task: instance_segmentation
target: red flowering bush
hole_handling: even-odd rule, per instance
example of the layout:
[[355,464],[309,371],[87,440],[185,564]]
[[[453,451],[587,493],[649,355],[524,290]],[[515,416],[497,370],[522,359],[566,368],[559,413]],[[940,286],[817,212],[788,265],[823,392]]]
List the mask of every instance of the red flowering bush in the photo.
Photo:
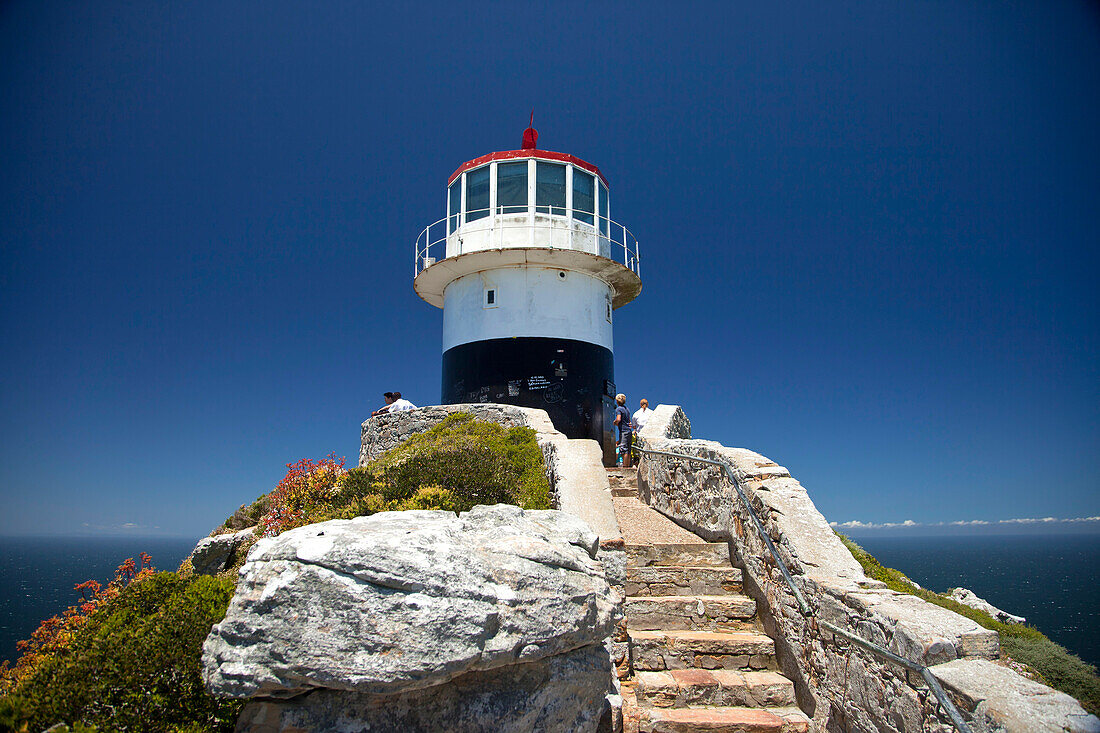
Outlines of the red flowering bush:
[[13,669],[0,669],[0,731],[39,731],[58,723],[69,723],[74,731],[108,730],[115,731],[177,730],[232,731],[242,703],[217,699],[206,693],[200,673],[201,647],[212,625],[223,618],[235,586],[231,579],[153,571],[149,556],[142,553],[140,566],[131,559],[121,564],[114,580],[104,586],[92,580],[78,585],[82,601],[62,614],[44,622],[29,640],[20,644],[23,655]]
[[21,655],[15,666],[10,668],[5,660],[0,667],[0,694],[7,694],[34,673],[45,660],[66,650],[77,632],[85,622],[129,585],[153,574],[152,557],[142,551],[140,555],[140,568],[132,557],[127,559],[117,568],[114,579],[105,586],[94,580],[88,580],[75,586],[74,590],[81,592],[81,601],[60,614],[44,620],[32,634],[30,639],[16,642]]
[[336,459],[335,452],[318,461],[304,459],[292,464],[287,464],[288,472],[269,495],[269,510],[260,521],[263,536],[273,536],[290,529],[317,521],[314,517],[334,502],[339,494],[338,482],[347,472],[344,458]]

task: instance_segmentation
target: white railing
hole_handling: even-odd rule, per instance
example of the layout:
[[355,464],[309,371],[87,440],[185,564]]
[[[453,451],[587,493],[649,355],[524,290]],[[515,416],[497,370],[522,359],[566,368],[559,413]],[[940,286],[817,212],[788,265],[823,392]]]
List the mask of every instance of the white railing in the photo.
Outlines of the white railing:
[[640,277],[640,255],[638,241],[625,226],[605,217],[594,216],[592,225],[564,215],[541,213],[530,214],[527,210],[506,214],[500,206],[495,215],[486,210],[466,212],[464,224],[457,225],[448,234],[448,220],[461,220],[459,216],[447,217],[427,225],[417,238],[415,245],[414,278],[439,260],[475,251],[530,247],[536,247],[579,250],[606,257],[622,264]]

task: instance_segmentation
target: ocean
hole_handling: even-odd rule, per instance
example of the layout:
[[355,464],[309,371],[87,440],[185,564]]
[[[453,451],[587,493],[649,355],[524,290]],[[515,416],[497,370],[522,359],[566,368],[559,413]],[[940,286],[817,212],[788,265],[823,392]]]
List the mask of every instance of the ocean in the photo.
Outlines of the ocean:
[[1027,622],[1095,667],[1100,665],[1100,534],[1053,534],[1049,535],[1021,535],[906,537],[886,537],[856,536],[851,538],[887,566],[899,570],[923,587],[939,593],[954,587],[965,587],[1001,610],[1026,618]]
[[142,550],[152,556],[154,566],[159,570],[175,570],[183,559],[189,555],[198,538],[82,537],[0,537],[0,658],[14,662],[17,657],[16,641],[29,638],[42,620],[59,613],[79,601],[79,593],[73,590],[75,585],[93,579],[105,584],[114,577],[116,568],[126,559],[132,557],[137,562]]
[[[856,541],[886,565],[900,570],[922,586],[940,592],[956,586],[967,587],[999,608],[1024,617],[1048,636],[1096,667],[1100,665],[1100,585],[1097,581],[1097,569],[1100,565],[1100,535],[899,537],[855,537]],[[72,587],[91,578],[105,584],[123,560],[148,551],[158,569],[174,570],[189,553],[197,539],[132,538],[0,538],[0,658],[15,661],[17,641],[28,637],[43,619],[60,612],[78,599]]]

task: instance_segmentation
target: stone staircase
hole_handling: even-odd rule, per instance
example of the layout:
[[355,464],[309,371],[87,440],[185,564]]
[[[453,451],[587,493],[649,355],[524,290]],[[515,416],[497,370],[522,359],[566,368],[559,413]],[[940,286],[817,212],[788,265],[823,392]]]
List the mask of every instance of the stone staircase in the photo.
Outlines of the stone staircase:
[[773,640],[764,634],[756,617],[756,602],[741,593],[741,570],[731,566],[726,544],[705,542],[638,500],[635,469],[607,469],[617,517],[626,544],[627,564],[624,602],[630,663],[622,682],[624,733],[686,733],[698,731],[752,733],[792,733],[809,730],[809,718],[798,709],[792,683],[777,672]]

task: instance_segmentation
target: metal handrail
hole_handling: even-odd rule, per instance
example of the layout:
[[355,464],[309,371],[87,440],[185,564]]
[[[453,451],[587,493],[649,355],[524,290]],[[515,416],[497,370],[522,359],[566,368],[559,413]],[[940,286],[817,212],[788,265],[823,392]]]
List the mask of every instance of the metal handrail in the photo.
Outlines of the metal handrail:
[[962,733],[972,733],[970,728],[955,705],[951,701],[927,666],[912,661],[833,624],[818,619],[800,590],[795,586],[793,578],[769,536],[729,463],[678,453],[648,449],[635,444],[635,449],[644,454],[670,456],[710,464],[722,468],[727,478],[734,487],[748,512],[759,535],[763,540],[796,600],[802,613],[817,625],[846,638],[873,653],[920,674],[948,714],[956,729]]
[[[437,261],[447,258],[447,242],[457,243],[458,252],[454,255],[465,253],[462,246],[464,234],[497,239],[497,248],[511,248],[504,241],[504,231],[527,230],[531,232],[529,242],[533,245],[536,231],[549,231],[550,246],[554,248],[589,251],[589,247],[575,246],[594,242],[597,256],[606,250],[609,258],[622,264],[640,277],[640,253],[638,240],[625,226],[606,217],[593,214],[593,223],[589,224],[570,215],[542,212],[525,207],[520,211],[504,211],[515,207],[499,206],[494,210],[482,209],[444,217],[426,226],[417,237],[414,247],[414,278]],[[554,246],[555,241],[562,242],[565,246]],[[476,219],[470,220],[470,215],[479,215]],[[553,226],[560,223],[567,226]]]

